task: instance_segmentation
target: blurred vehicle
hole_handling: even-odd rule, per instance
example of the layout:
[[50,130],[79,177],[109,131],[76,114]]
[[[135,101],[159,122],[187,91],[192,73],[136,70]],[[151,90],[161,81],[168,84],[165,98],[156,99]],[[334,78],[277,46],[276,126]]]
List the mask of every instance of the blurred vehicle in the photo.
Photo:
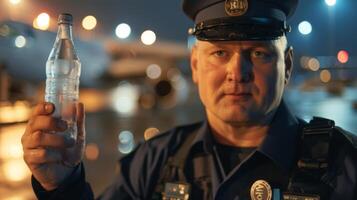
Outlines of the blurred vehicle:
[[[46,61],[55,40],[56,34],[55,32],[45,31],[35,29],[31,26],[20,22],[10,21],[0,22],[0,63],[4,65],[9,75],[17,79],[21,79],[38,82],[46,79],[45,72]],[[104,48],[100,43],[93,41],[83,41],[75,37],[73,37],[77,52],[82,62],[81,83],[82,86],[91,86],[95,85],[95,81],[103,74],[109,61],[109,58]]]

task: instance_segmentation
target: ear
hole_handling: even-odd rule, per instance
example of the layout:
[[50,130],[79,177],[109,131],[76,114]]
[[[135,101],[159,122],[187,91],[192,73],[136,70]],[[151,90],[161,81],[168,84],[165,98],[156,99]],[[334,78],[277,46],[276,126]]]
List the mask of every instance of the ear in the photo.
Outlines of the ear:
[[198,57],[197,45],[193,45],[191,53],[190,62],[191,66],[192,78],[193,82],[197,84],[198,82],[197,64],[198,60],[197,55]]
[[287,85],[291,76],[293,68],[293,49],[291,46],[287,48],[285,52],[285,85]]

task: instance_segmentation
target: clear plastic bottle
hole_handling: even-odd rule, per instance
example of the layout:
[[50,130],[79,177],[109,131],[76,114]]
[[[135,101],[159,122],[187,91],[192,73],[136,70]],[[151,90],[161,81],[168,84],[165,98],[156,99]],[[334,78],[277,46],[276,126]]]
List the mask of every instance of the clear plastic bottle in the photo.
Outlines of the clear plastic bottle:
[[79,95],[79,80],[81,69],[81,64],[75,50],[72,35],[72,29],[73,17],[69,14],[60,14],[58,21],[58,31],[56,39],[46,64],[46,80],[45,101],[53,103],[55,106],[55,111],[53,116],[61,119],[67,121],[68,128],[65,132],[61,133],[73,138],[76,139],[77,135],[76,112],[76,105]]

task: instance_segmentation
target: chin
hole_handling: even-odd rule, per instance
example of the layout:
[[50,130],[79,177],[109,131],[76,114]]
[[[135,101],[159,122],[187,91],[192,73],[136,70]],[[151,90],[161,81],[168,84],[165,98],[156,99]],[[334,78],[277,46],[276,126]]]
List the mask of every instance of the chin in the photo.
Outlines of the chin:
[[226,113],[222,113],[220,117],[222,120],[228,123],[245,123],[251,121],[251,119],[247,113],[243,112],[230,112]]
[[251,108],[242,108],[238,109],[232,109],[222,110],[222,112],[221,113],[217,113],[219,118],[223,121],[227,123],[234,124],[255,124],[258,122],[259,122],[266,117],[263,113],[259,112],[251,112]]

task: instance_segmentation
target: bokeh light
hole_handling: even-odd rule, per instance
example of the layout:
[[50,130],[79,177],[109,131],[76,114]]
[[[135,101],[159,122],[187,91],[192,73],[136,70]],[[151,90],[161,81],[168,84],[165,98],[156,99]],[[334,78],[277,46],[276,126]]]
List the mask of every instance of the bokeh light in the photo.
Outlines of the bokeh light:
[[27,199],[22,195],[17,193],[17,194],[12,195],[14,196],[7,197],[1,200],[22,200]]
[[119,85],[113,92],[111,96],[112,102],[112,104],[115,110],[121,114],[128,116],[134,114],[138,106],[139,92],[137,87],[129,83],[124,82],[126,83],[119,83]]
[[5,25],[0,26],[0,36],[6,37],[9,36],[10,32],[10,29],[8,25],[4,24]]
[[92,30],[96,27],[97,23],[97,19],[93,16],[89,15],[90,16],[85,16],[87,17],[83,18],[82,23],[83,28],[87,30]]
[[313,71],[318,71],[320,68],[320,62],[315,58],[310,58],[307,63],[309,69]]
[[6,160],[6,162],[2,163],[2,169],[6,180],[18,182],[16,181],[22,181],[28,177],[29,177],[30,173],[29,169],[27,167],[22,159],[9,159],[11,160]]
[[310,34],[312,31],[312,25],[307,21],[303,21],[298,25],[298,29],[301,34],[306,35]]
[[156,79],[160,77],[162,72],[161,67],[158,65],[156,64],[152,64],[148,66],[146,70],[146,75],[151,79]]
[[0,110],[0,123],[9,123],[22,122],[27,121],[31,113],[31,108],[28,102],[24,101],[17,101],[13,104],[9,104],[1,105]]
[[153,94],[149,93],[148,94],[144,94],[140,96],[139,101],[140,106],[145,109],[149,109],[153,108],[156,102],[155,96]]
[[174,82],[179,80],[180,79],[180,75],[181,73],[179,69],[175,68],[170,68],[167,72],[167,76],[170,80]]
[[88,160],[97,160],[99,156],[99,148],[97,144],[93,143],[90,143],[86,145],[85,151],[85,155]]
[[326,83],[330,81],[331,79],[331,73],[327,70],[322,70],[320,73],[320,80],[324,83]]
[[325,3],[329,6],[334,6],[336,4],[336,0],[325,0]]
[[42,13],[38,15],[35,19],[33,23],[34,28],[42,30],[47,30],[49,28],[50,20],[50,16],[46,13]]
[[133,132],[131,132],[127,130],[123,130],[125,131],[121,131],[118,136],[119,143],[118,146],[118,151],[124,154],[128,154],[129,153],[134,149],[135,145],[134,137],[132,133]]
[[308,62],[310,58],[311,57],[306,56],[302,56],[300,59],[300,64],[302,68],[307,69],[308,69]]
[[343,64],[348,62],[349,58],[349,53],[345,50],[340,50],[337,55],[337,58],[339,62]]
[[147,140],[148,140],[154,137],[160,133],[159,129],[158,129],[154,127],[149,127],[151,128],[147,128],[144,132],[144,139]]
[[20,0],[9,0],[10,3],[14,5],[16,5],[20,3],[22,1]]
[[21,182],[29,178],[31,174],[28,168],[23,160],[23,151],[22,146],[20,141],[23,133],[26,128],[26,123],[21,123],[11,126],[6,126],[0,127],[0,162],[1,160],[0,169],[0,177],[2,177],[2,180],[13,182]]
[[121,39],[124,39],[130,36],[131,32],[131,29],[129,25],[125,23],[122,23],[118,25],[115,30],[116,36]]
[[14,42],[16,47],[19,48],[23,48],[26,44],[26,38],[23,36],[21,35],[16,37]]
[[155,43],[156,39],[156,35],[153,31],[149,30],[147,30],[143,32],[141,36],[141,40],[143,44],[147,45],[151,45]]

